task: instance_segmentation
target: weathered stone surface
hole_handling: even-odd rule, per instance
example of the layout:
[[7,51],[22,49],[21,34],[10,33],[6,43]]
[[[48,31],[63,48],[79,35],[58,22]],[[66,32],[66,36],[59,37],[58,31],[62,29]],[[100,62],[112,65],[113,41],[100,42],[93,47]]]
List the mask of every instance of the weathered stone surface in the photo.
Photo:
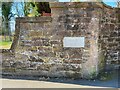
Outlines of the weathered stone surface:
[[2,64],[3,69],[5,67],[11,67],[11,63],[8,61],[3,61]]
[[67,63],[72,64],[70,63],[75,64],[81,64],[82,62],[82,60],[77,60],[71,59],[69,60],[64,60],[64,63]]

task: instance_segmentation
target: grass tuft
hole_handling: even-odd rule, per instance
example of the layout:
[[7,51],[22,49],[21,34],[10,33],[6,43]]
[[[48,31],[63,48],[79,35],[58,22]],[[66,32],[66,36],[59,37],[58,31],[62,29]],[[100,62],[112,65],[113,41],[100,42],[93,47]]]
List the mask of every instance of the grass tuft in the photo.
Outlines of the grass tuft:
[[9,49],[11,47],[12,41],[0,41],[0,49]]

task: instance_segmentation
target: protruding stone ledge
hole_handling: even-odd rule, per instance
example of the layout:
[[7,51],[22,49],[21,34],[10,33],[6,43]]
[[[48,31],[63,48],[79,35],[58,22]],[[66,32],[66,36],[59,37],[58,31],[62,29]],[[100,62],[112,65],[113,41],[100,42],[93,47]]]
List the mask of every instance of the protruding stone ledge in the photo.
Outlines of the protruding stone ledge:
[[51,23],[52,19],[50,16],[44,16],[40,17],[20,17],[15,19],[22,23],[30,22],[31,23],[36,23],[45,22],[49,22],[50,21]]
[[92,8],[90,7],[95,8],[105,8],[112,9],[116,9],[116,10],[120,8],[116,7],[112,7],[107,5],[103,2],[49,2],[50,4],[50,8]]

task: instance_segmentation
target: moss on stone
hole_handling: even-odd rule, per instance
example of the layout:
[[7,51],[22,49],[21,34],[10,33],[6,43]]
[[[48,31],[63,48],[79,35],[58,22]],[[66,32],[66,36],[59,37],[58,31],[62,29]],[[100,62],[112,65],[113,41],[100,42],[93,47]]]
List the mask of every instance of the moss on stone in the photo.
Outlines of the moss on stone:
[[113,77],[113,73],[111,72],[107,73],[109,72],[101,72],[99,75],[98,79],[102,81],[107,81],[112,79]]
[[2,68],[2,72],[16,72],[16,68]]
[[103,52],[100,52],[99,55],[99,61],[98,68],[99,66],[99,71],[103,70],[105,66],[105,56]]

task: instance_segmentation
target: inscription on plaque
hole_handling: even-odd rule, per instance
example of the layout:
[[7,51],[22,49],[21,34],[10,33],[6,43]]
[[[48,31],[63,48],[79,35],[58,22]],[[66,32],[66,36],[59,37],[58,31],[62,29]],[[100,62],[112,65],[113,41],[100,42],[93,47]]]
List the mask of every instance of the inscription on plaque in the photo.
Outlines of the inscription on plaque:
[[85,45],[85,38],[83,37],[64,37],[63,42],[63,47],[67,47],[76,48],[84,47]]

